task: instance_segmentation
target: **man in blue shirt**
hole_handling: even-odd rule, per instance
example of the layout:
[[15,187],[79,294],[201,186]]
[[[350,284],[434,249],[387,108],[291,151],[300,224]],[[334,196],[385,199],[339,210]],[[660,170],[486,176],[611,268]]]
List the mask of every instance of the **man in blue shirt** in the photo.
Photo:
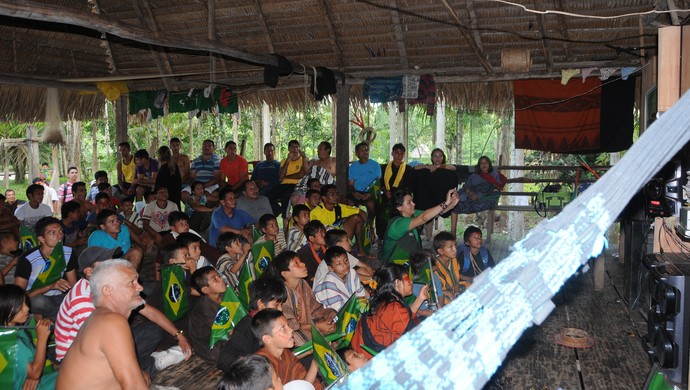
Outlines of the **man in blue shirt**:
[[[271,143],[266,143],[264,146],[264,153],[267,159],[258,163],[257,163],[253,170],[251,178],[258,186],[260,191],[259,194],[268,197],[269,193],[278,185],[279,181],[280,162],[275,160],[275,146]],[[280,214],[280,208],[277,202],[271,201],[274,216]]]
[[381,168],[379,164],[373,160],[369,160],[369,145],[363,142],[356,145],[355,151],[359,161],[350,165],[348,174],[349,182],[350,199],[357,205],[365,205],[367,209],[368,223],[373,227],[373,220],[376,213],[375,207],[376,201],[369,190],[375,181],[381,177]]
[[211,224],[209,234],[209,244],[215,247],[218,236],[222,233],[231,232],[245,236],[251,244],[252,240],[252,229],[248,225],[257,223],[257,220],[245,211],[236,208],[237,204],[236,195],[228,185],[219,192],[220,206],[212,213],[211,220]]

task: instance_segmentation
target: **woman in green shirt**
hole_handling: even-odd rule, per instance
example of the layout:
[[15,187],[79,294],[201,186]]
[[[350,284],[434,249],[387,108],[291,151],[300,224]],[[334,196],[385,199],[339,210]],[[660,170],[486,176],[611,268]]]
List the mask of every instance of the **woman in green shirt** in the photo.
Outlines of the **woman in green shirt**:
[[391,198],[391,219],[386,230],[382,249],[380,253],[380,258],[384,263],[388,263],[392,262],[400,264],[407,262],[415,251],[422,248],[420,235],[416,228],[423,225],[437,216],[454,208],[457,204],[459,200],[456,189],[451,189],[447,192],[445,201],[436,206],[431,207],[424,211],[415,210],[415,205],[411,196],[406,191],[400,190],[395,192]]

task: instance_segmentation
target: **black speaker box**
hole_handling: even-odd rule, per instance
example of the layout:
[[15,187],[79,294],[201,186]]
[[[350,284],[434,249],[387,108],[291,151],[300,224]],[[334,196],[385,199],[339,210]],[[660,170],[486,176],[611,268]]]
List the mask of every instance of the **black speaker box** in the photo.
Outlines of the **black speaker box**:
[[648,326],[648,333],[646,339],[648,350],[652,359],[658,363],[662,370],[672,381],[685,384],[688,380],[688,370],[690,346],[690,298],[686,294],[690,293],[690,257],[679,254],[666,253],[649,255],[645,257],[644,266],[647,270],[649,306],[647,322]]

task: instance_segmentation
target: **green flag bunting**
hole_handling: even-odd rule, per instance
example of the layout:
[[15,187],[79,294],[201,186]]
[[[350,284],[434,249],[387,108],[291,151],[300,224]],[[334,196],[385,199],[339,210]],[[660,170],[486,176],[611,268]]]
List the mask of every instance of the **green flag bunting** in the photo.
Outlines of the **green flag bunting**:
[[251,283],[255,280],[252,267],[249,264],[249,262],[245,262],[243,265],[239,276],[238,293],[239,300],[247,311],[249,308],[249,287]]
[[209,343],[210,348],[213,348],[218,341],[229,339],[229,331],[233,329],[242,318],[247,315],[247,312],[241,303],[238,297],[231,287],[227,289],[220,304],[220,308],[216,314],[211,330],[211,335]]
[[274,241],[265,241],[265,242],[254,244],[252,247],[252,256],[253,262],[254,274],[257,278],[261,276],[272,260],[274,256]]
[[66,268],[66,263],[64,253],[63,245],[59,242],[53,250],[48,259],[45,259],[45,263],[43,268],[36,278],[31,287],[32,291],[49,285],[61,279]]
[[14,384],[14,376],[15,362],[17,350],[17,329],[13,328],[2,328],[0,331],[0,388],[7,388],[5,389],[13,388]]
[[348,374],[347,365],[340,357],[312,322],[311,327],[314,352],[313,355],[321,373],[325,380],[326,384],[330,384],[337,380],[341,377]]
[[185,272],[180,265],[172,265],[161,269],[162,290],[163,298],[163,308],[164,313],[169,320],[174,322],[184,317],[189,310],[188,297],[189,293],[185,284]]
[[38,241],[36,235],[29,229],[23,224],[22,224],[20,228],[20,232],[19,249],[23,252],[38,246]]
[[362,314],[368,310],[368,302],[366,299],[358,297],[354,292],[352,295],[341,308],[338,313],[336,319],[335,332],[345,335],[344,336],[337,348],[341,348],[349,346],[355,330],[357,323],[360,319]]

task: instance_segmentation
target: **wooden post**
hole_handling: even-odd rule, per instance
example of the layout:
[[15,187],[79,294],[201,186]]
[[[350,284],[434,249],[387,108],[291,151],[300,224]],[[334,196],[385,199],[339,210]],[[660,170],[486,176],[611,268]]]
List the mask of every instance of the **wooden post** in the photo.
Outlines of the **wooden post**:
[[[262,152],[264,144],[270,141],[271,128],[271,115],[270,108],[266,102],[262,106],[262,135],[259,142],[255,142],[254,152],[254,156],[260,156]],[[261,160],[261,157],[254,159]]]
[[5,189],[9,188],[9,161],[8,150],[7,146],[6,146],[3,141],[4,164],[4,187]]
[[387,158],[389,161],[391,157],[390,155],[393,145],[397,144],[398,136],[397,113],[396,104],[393,102],[389,103],[389,125],[390,129],[389,133],[390,137],[389,142],[389,149],[384,154]]
[[605,275],[606,268],[605,267],[605,261],[606,257],[603,251],[602,254],[597,257],[594,261],[594,268],[593,272],[594,280],[594,291],[600,291],[604,289]]
[[98,169],[98,157],[97,136],[97,126],[96,121],[92,121],[92,171],[95,173]]
[[128,112],[128,100],[126,95],[121,95],[117,100],[115,104],[116,130],[116,138],[115,140],[117,144],[129,140],[127,131],[128,125],[128,120],[127,116]]
[[336,141],[337,149],[335,154],[336,160],[336,172],[338,192],[343,196],[347,194],[348,180],[349,158],[350,140],[349,133],[349,85],[338,83],[336,97],[334,101],[336,105]]
[[445,100],[441,98],[442,99],[437,100],[436,119],[436,134],[435,145],[446,153],[447,153],[446,149],[445,136],[446,132],[445,123],[446,119],[445,112]]
[[29,182],[35,177],[39,176],[40,170],[39,153],[38,134],[37,129],[34,125],[27,126],[27,135],[29,146],[29,153],[30,157],[29,164],[29,176],[28,178]]
[[462,151],[463,129],[463,124],[464,116],[462,112],[458,109],[457,113],[456,122],[456,156],[455,163],[462,166]]

